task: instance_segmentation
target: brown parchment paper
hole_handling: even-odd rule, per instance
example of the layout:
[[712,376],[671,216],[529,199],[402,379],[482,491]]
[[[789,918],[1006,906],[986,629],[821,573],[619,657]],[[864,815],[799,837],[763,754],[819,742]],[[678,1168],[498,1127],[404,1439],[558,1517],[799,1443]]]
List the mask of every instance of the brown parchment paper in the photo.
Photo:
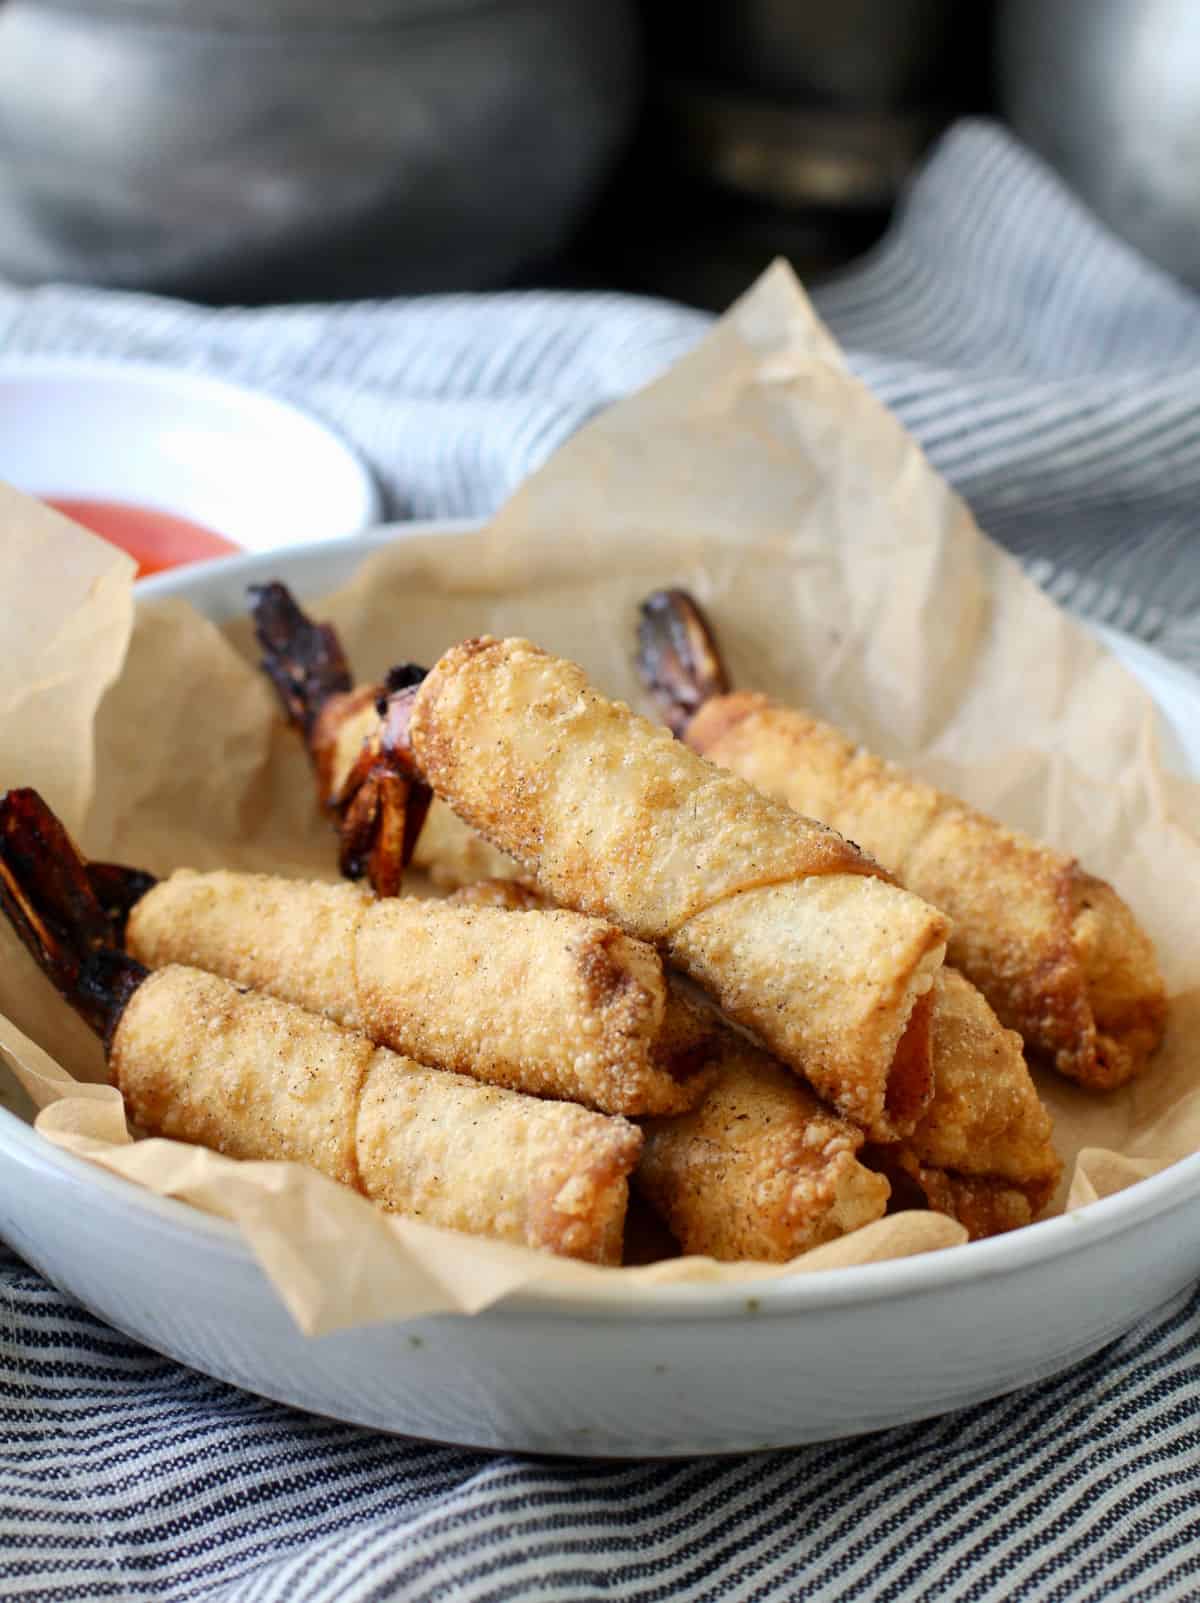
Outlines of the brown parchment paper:
[[[1068,1175],[1055,1206],[1081,1206],[1200,1149],[1200,789],[1165,770],[1151,701],[1103,646],[1048,601],[984,535],[894,418],[854,379],[787,268],[777,265],[665,377],[582,428],[479,532],[402,540],[365,560],[349,585],[314,608],[338,625],[360,676],[374,679],[394,660],[432,661],[451,642],[473,633],[524,634],[581,662],[602,688],[645,708],[631,664],[637,604],[650,588],[682,582],[711,609],[737,683],[802,702],[940,785],[1077,855],[1125,894],[1158,943],[1173,999],[1166,1049],[1145,1079],[1106,1098],[1042,1077]],[[131,607],[129,563],[59,517],[0,487],[0,553],[7,603],[0,618],[0,786],[37,783],[94,855],[151,868],[231,866],[333,876],[334,838],[316,812],[307,758],[281,722],[242,622],[222,631],[180,602]],[[293,1164],[239,1163],[168,1140],[131,1141],[97,1048],[10,935],[0,928],[0,1049],[40,1112],[37,1127],[51,1140],[142,1185],[234,1221],[307,1331],[448,1309],[470,1312],[531,1284],[620,1299],[632,1282],[746,1281],[926,1251],[963,1241],[962,1228],[935,1214],[901,1213],[781,1268],[678,1258],[619,1270],[595,1269],[381,1215],[366,1201]]]

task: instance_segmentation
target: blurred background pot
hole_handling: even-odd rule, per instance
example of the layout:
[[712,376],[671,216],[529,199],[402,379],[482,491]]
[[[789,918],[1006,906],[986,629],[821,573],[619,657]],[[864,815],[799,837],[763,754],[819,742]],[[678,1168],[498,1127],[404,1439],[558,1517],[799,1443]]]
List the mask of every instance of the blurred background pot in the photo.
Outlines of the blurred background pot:
[[468,289],[501,283],[557,252],[577,224],[628,133],[639,95],[639,37],[626,0],[82,0],[6,0],[0,7],[0,275],[22,283],[63,280],[220,298],[273,298]]
[[761,0],[693,0],[690,27],[676,29],[669,41],[661,20],[653,38],[668,48],[672,67],[662,104],[682,161],[719,185],[787,208],[809,206],[859,208],[891,204],[904,177],[938,124],[960,26],[955,0]]
[[881,236],[902,187],[938,133],[958,116],[988,107],[994,10],[987,0],[697,0],[682,7],[641,0],[648,63],[645,111],[635,145],[587,231],[582,252],[595,282],[668,295],[720,311],[777,255],[786,255],[811,285],[868,249]]
[[1111,228],[1191,286],[1200,288],[1200,6],[1193,0],[1005,0],[998,12],[997,59],[1000,107],[1018,133],[1051,164]]

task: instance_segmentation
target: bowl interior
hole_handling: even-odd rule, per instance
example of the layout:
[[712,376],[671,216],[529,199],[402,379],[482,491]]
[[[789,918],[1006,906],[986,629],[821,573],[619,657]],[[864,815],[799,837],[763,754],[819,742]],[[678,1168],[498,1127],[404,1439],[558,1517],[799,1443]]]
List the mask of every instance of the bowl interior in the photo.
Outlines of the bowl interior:
[[[1063,1217],[1048,1219],[1018,1232],[927,1256],[762,1282],[754,1288],[764,1307],[802,1307],[913,1291],[961,1274],[973,1277],[1003,1272],[1017,1264],[1068,1254],[1090,1233],[1108,1235],[1129,1228],[1136,1220],[1168,1211],[1200,1189],[1200,1154],[1125,1191]],[[404,537],[436,535],[450,540],[477,527],[467,522],[379,526],[352,543],[326,541],[296,551],[249,554],[181,569],[142,582],[137,588],[141,602],[169,596],[182,598],[219,624],[244,613],[246,585],[281,577],[303,598],[314,598],[346,582],[366,553]],[[1200,684],[1183,669],[1117,631],[1100,628],[1096,632],[1153,695],[1158,705],[1160,731],[1170,767],[1187,776],[1200,774]],[[643,1285],[573,1296],[532,1294],[527,1300],[562,1309],[584,1304],[613,1311],[635,1307],[702,1309],[712,1315],[735,1313],[744,1306],[744,1296],[736,1287]],[[186,1230],[188,1209],[177,1203],[146,1197],[148,1205],[165,1209],[174,1222]],[[204,1220],[203,1229],[233,1230],[215,1220]]]

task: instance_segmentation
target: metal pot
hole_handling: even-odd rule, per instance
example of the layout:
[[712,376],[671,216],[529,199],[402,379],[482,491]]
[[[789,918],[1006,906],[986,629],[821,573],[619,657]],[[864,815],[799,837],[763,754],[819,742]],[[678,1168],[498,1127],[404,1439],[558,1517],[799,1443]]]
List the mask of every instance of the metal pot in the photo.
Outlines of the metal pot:
[[70,280],[219,298],[471,289],[502,281],[558,249],[581,215],[630,126],[639,89],[637,37],[627,0],[259,0],[252,8],[239,0],[8,0],[0,9],[0,275],[21,282]]
[[975,33],[955,0],[842,0],[835,6],[816,0],[695,0],[685,29],[667,8],[650,8],[652,49],[663,70],[658,98],[659,123],[681,168],[727,189],[780,208],[858,211],[886,208],[961,88]]
[[1017,132],[1054,167],[1112,229],[1192,286],[1200,289],[1200,8],[1191,0],[1005,0],[998,15],[998,61],[1001,107]]

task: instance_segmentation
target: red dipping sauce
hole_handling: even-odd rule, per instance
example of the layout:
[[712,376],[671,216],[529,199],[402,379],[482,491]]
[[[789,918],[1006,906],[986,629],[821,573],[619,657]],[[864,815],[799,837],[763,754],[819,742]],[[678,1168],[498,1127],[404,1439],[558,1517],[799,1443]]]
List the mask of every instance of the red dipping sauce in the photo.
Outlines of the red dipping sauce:
[[120,502],[47,496],[42,498],[45,503],[131,555],[138,561],[138,578],[172,567],[238,552],[242,548],[188,519],[154,509]]

